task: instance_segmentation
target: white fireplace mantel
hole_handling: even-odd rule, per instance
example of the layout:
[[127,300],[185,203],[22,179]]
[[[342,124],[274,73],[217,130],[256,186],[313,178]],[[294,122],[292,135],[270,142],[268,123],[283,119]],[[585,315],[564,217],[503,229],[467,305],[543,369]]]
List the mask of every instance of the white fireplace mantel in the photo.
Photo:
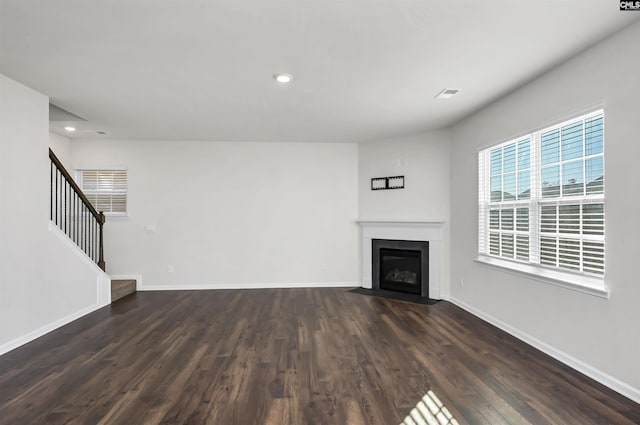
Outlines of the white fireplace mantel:
[[442,245],[444,220],[388,220],[363,220],[358,222],[362,228],[361,237],[362,263],[362,287],[372,289],[372,239],[382,239],[416,241],[429,241],[429,297],[433,299],[440,299],[442,260]]

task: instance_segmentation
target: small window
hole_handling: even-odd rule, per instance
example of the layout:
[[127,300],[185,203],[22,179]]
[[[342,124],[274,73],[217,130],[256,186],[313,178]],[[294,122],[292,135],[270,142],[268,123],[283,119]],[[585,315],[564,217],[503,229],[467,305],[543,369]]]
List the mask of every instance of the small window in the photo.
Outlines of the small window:
[[76,177],[78,184],[90,202],[98,212],[102,212],[106,215],[127,215],[127,170],[100,170],[82,169],[77,171]]

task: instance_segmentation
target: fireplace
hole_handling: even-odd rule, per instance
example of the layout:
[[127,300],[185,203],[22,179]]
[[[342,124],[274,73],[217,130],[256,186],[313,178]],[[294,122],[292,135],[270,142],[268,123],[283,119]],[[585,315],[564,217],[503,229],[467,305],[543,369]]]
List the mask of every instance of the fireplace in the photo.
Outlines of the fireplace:
[[421,252],[414,250],[407,250],[382,248],[379,250],[380,260],[380,268],[379,272],[380,288],[385,289],[411,293],[419,295],[421,291],[421,273],[420,260]]
[[[379,282],[379,251],[373,251],[373,240],[381,240],[402,241],[406,242],[415,241],[424,243],[421,267],[421,276],[423,280],[423,286],[421,294],[424,298],[435,300],[441,299],[441,281],[443,277],[443,268],[446,263],[445,252],[443,247],[445,236],[445,220],[431,219],[427,220],[362,220],[358,222],[361,227],[361,246],[362,252],[361,259],[362,289],[380,289]],[[391,245],[391,248],[415,250],[415,247],[399,248]],[[373,262],[377,262],[378,268],[372,266]],[[404,297],[404,293],[398,292],[397,294]],[[406,294],[407,297],[415,297],[414,295]],[[427,292],[423,292],[426,287]]]
[[429,241],[413,241],[378,239],[372,239],[372,288],[402,292],[425,297],[429,297]]

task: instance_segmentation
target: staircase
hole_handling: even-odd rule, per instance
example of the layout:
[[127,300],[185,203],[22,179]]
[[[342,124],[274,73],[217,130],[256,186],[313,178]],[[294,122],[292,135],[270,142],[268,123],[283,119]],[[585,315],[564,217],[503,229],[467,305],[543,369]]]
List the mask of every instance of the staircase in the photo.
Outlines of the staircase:
[[50,220],[72,240],[101,269],[105,272],[105,265],[103,247],[103,226],[105,222],[105,217],[102,211],[98,212],[91,203],[51,149],[49,149],[50,167]]
[[131,294],[136,292],[136,280],[132,279],[125,280],[111,280],[111,304]]
[[[101,270],[105,271],[103,232],[103,226],[105,222],[105,216],[102,211],[97,211],[67,170],[51,149],[49,149],[50,167],[50,220],[72,240]],[[126,280],[111,280],[111,299],[112,303],[136,292],[136,280],[131,278]]]

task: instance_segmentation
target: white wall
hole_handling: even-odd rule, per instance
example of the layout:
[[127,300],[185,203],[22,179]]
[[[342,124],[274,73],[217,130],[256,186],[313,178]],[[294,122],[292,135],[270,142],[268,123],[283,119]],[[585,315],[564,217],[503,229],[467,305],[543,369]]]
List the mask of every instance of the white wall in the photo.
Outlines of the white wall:
[[[363,142],[359,144],[359,215],[361,220],[444,220],[441,295],[447,297],[449,285],[449,177],[450,155],[450,134],[448,130],[444,130],[397,138]],[[371,191],[371,178],[405,175],[405,189]]]
[[108,295],[103,289],[108,286],[107,276],[102,273],[70,244],[68,238],[56,230],[49,227],[49,163],[47,146],[49,147],[48,98],[0,74],[0,198],[5,202],[11,202],[11,207],[0,208],[0,354],[12,349],[108,302]]
[[[451,259],[452,281],[451,294],[453,299],[488,317],[589,374],[640,402],[640,308],[640,286],[636,267],[640,253],[640,203],[637,186],[640,181],[638,126],[640,110],[640,55],[634,50],[640,37],[640,24],[635,24],[583,53],[455,126],[452,131],[451,208]],[[586,110],[599,104],[605,107],[606,206],[606,282],[611,291],[609,300],[603,299],[506,273],[474,262],[477,254],[477,149],[501,142]]]
[[49,135],[49,146],[68,171],[71,172],[71,143],[69,138],[50,132]]
[[[447,219],[449,214],[449,146],[450,136],[448,131],[438,131],[399,138],[362,142],[359,146],[359,197],[360,219],[367,220]],[[392,176],[405,175],[405,189],[372,191],[370,178]]]
[[[73,168],[93,168],[126,167],[128,171],[128,219],[110,219],[105,226],[105,257],[108,273],[115,275],[141,274],[144,288],[201,288],[261,286],[288,286],[298,284],[339,284],[356,285],[359,279],[357,210],[357,144],[247,143],[108,140],[72,140]],[[150,234],[143,229],[146,224],[155,225],[156,231]],[[174,272],[168,273],[169,266],[174,266]]]

